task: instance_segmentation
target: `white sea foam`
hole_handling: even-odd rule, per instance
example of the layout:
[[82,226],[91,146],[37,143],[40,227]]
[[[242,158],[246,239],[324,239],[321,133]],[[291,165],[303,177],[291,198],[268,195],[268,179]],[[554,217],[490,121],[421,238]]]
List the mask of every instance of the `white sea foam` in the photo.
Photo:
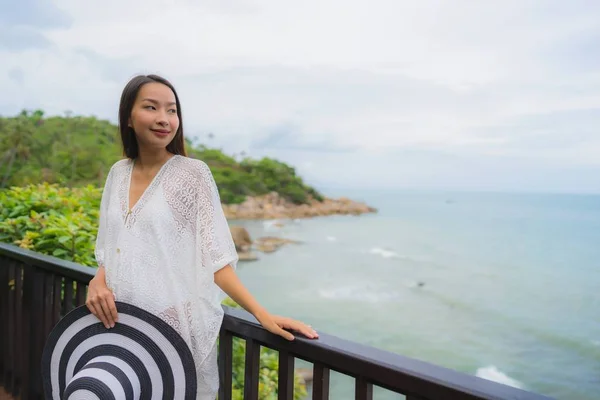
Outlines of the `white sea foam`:
[[384,258],[399,258],[399,256],[396,252],[382,248],[378,247],[374,247],[369,250],[370,255],[371,254],[378,255]]
[[263,223],[263,227],[267,229],[274,228],[278,228],[281,223],[282,222],[276,219],[272,219],[270,220],[264,220]]
[[327,299],[339,301],[354,301],[362,303],[376,303],[389,301],[398,296],[396,293],[377,290],[374,288],[368,288],[357,286],[345,286],[343,287],[337,287],[324,289],[320,289],[318,292],[320,297]]
[[478,368],[476,372],[476,376],[499,383],[518,388],[523,388],[523,384],[517,380],[510,377],[493,365],[489,366]]
[[337,241],[337,238],[333,236],[327,236],[327,241],[333,242]]

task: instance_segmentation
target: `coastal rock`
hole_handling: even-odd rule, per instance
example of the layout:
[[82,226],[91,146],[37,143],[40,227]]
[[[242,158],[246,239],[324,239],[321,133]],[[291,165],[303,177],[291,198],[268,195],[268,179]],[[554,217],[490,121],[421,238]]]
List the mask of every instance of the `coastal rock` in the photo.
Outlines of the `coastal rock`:
[[225,216],[229,219],[280,219],[291,218],[295,219],[334,215],[358,215],[378,212],[375,208],[371,207],[364,203],[354,201],[344,197],[337,199],[326,198],[322,201],[311,198],[307,204],[295,204],[282,197],[277,192],[273,192],[262,196],[248,196],[244,202],[240,204],[228,205],[223,205]]
[[296,243],[300,243],[293,240],[269,236],[259,238],[255,241],[252,240],[248,231],[244,227],[233,225],[230,229],[232,236],[240,261],[253,261],[258,260],[258,256],[250,250],[253,249],[265,253],[271,253],[275,251],[285,244]]
[[243,227],[234,225],[230,227],[231,234],[239,257],[239,261],[255,261],[259,259],[255,254],[250,251],[252,245],[252,241],[250,236],[247,230]]
[[294,243],[295,244],[299,242],[288,239],[273,237],[261,237],[255,241],[254,246],[259,251],[266,253],[270,253],[275,251],[282,246],[286,244]]
[[237,251],[240,252],[245,252],[249,250],[252,244],[251,238],[247,230],[243,227],[234,225],[230,227],[231,234]]

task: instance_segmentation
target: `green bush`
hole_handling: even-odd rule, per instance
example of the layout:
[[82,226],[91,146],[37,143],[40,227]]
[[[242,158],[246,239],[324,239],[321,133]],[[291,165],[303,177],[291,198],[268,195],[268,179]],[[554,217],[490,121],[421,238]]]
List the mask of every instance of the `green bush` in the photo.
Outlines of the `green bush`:
[[[96,267],[94,249],[98,223],[101,190],[90,186],[79,188],[66,188],[46,183],[0,190],[0,241],[16,245],[20,247],[92,267]],[[277,398],[278,360],[278,353],[272,349],[261,348],[261,355],[259,379],[259,398],[268,400]],[[233,342],[233,400],[243,399],[245,351],[245,341],[235,338]],[[294,400],[300,400],[306,396],[306,388],[300,378],[296,376]],[[225,299],[225,304],[234,307],[240,307],[229,299]]]
[[14,187],[8,190],[0,191],[0,241],[15,244],[21,247],[88,266],[96,266],[93,252],[97,230],[97,223],[101,193],[99,189],[90,186],[82,188],[63,188],[56,185],[42,184],[23,187]]

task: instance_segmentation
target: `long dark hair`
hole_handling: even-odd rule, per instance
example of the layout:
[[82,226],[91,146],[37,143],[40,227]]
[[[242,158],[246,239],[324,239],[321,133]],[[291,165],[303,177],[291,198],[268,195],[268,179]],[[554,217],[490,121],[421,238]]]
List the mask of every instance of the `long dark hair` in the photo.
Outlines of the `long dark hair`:
[[154,82],[164,84],[172,90],[175,96],[176,102],[176,110],[179,120],[179,126],[174,138],[166,147],[167,151],[173,154],[186,156],[185,143],[183,132],[183,125],[181,107],[178,95],[172,84],[164,78],[157,75],[140,75],[136,76],[129,81],[123,90],[120,101],[119,110],[119,127],[123,148],[124,155],[131,159],[137,158],[139,154],[139,147],[135,133],[133,128],[129,126],[129,121],[133,107],[139,92],[143,85]]

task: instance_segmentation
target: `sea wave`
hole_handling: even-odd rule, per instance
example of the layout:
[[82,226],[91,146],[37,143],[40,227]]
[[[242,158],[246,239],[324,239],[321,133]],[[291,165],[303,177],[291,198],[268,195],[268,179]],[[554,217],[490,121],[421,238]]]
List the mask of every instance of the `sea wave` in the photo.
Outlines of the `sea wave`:
[[369,250],[370,255],[371,254],[378,255],[384,258],[400,258],[400,256],[395,252],[394,251],[378,247],[374,247]]
[[515,379],[510,377],[493,365],[484,367],[478,368],[476,372],[476,376],[485,379],[510,386],[518,388],[524,388],[523,383]]
[[377,303],[389,301],[399,296],[397,293],[378,290],[374,288],[368,288],[357,286],[344,286],[340,287],[337,287],[317,290],[320,297],[332,300],[341,301],[352,301],[362,303]]
[[262,221],[263,229],[265,229],[265,231],[277,230],[281,228],[285,225],[284,221],[283,221],[279,219],[269,219],[271,220],[266,220]]

